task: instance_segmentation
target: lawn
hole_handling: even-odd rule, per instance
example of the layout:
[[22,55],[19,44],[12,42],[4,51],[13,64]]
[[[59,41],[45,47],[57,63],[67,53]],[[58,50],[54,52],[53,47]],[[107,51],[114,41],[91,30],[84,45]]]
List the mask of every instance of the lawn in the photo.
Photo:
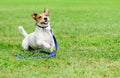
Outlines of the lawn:
[[[75,1],[69,0],[1,0],[0,3],[0,78],[120,78],[120,1],[118,0],[73,0]],[[35,29],[35,22],[30,15],[34,12],[41,13],[45,7],[49,8],[50,12],[51,26],[52,27],[56,37],[59,45],[59,49],[57,53],[57,56],[52,58],[46,59],[39,59],[35,60],[21,59],[17,58],[15,55],[19,53],[23,54],[27,54],[26,55],[30,53],[30,51],[23,52],[22,50],[21,43],[23,36],[19,33],[18,28],[19,25],[22,25],[28,33],[33,32]]]

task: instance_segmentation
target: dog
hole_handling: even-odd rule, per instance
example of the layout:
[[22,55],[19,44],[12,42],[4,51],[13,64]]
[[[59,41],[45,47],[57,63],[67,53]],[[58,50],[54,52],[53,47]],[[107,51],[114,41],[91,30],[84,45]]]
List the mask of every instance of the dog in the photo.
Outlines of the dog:
[[45,8],[43,13],[39,14],[38,13],[34,13],[33,12],[32,17],[36,22],[36,26],[35,31],[29,34],[27,34],[27,33],[22,26],[19,26],[18,28],[20,32],[24,37],[23,41],[22,42],[23,51],[24,50],[29,50],[29,48],[31,48],[35,50],[40,49],[44,50],[48,50],[52,52],[54,50],[55,46],[51,31],[49,30],[51,30],[50,23],[49,14],[49,10],[46,8]]

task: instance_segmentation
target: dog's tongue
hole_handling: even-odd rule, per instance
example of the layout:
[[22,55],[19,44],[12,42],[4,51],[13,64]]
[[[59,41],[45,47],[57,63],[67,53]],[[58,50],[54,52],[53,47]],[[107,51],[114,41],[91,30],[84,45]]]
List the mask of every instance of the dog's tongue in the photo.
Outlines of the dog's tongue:
[[44,22],[44,24],[48,24],[48,22]]

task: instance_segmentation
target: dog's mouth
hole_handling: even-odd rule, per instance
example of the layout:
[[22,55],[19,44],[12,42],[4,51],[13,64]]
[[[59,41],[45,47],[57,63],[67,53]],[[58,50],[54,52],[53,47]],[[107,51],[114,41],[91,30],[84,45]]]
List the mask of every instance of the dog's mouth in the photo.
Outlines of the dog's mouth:
[[41,22],[41,24],[48,25],[49,21],[43,21],[45,22]]

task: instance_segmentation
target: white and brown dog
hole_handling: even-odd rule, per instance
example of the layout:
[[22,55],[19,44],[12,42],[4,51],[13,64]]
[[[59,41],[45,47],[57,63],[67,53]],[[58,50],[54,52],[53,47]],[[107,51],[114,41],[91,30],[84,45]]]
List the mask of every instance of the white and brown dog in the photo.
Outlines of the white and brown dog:
[[22,42],[22,46],[24,50],[29,50],[29,48],[31,48],[35,50],[40,49],[44,50],[48,50],[52,52],[54,48],[55,47],[53,38],[51,33],[50,30],[51,29],[50,26],[49,11],[48,9],[44,9],[44,12],[41,14],[33,13],[32,16],[33,18],[36,22],[36,27],[35,31],[29,34],[27,34],[25,30],[24,30],[22,26],[20,26],[18,27],[21,34],[25,37]]

